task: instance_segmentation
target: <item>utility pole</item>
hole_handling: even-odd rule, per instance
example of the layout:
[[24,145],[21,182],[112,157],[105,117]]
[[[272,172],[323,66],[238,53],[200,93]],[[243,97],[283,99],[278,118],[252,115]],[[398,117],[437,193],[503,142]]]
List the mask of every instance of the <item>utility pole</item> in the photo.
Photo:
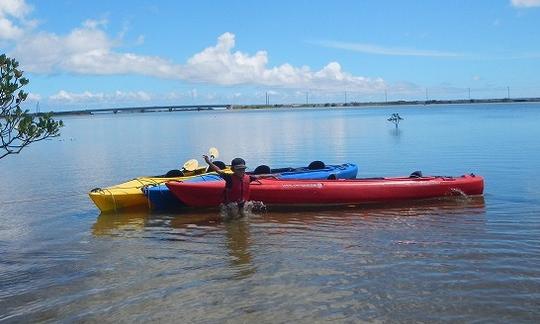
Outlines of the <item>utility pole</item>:
[[305,95],[306,93],[306,105],[310,104],[309,103],[309,92],[306,91]]
[[388,102],[387,93],[387,89],[385,89],[385,102],[387,103]]
[[468,97],[470,101],[471,99],[471,90],[469,86],[468,91]]
[[426,101],[428,101],[428,88],[426,88]]
[[507,98],[510,99],[510,88],[511,87],[507,86]]
[[345,91],[345,105],[348,101],[347,100],[347,91]]

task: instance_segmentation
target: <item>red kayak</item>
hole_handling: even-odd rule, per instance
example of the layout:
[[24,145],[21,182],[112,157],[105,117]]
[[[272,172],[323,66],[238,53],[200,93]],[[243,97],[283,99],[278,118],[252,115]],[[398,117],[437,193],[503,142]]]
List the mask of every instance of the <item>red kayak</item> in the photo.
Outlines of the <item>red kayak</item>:
[[[270,178],[257,180],[251,183],[250,188],[251,192],[250,200],[262,202],[271,205],[327,205],[354,204],[374,202],[434,198],[439,197],[462,195],[482,195],[484,186],[484,181],[482,177],[471,174],[458,177],[434,176],[386,178],[375,178],[344,180],[281,180]],[[208,207],[217,206],[223,202],[225,181],[197,182],[179,182],[167,182],[167,186],[174,195],[186,205],[192,207]]]

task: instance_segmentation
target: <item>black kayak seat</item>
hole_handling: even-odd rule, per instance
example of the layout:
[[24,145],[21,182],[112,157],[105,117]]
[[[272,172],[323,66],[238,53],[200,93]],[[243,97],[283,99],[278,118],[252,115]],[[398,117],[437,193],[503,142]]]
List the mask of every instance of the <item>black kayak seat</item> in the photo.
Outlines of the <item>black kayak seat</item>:
[[222,161],[213,161],[213,164],[217,166],[220,170],[222,170],[226,168],[226,164]]
[[258,165],[253,172],[253,174],[258,175],[264,174],[268,174],[272,173],[270,167],[266,165]]
[[325,167],[325,166],[324,162],[320,161],[313,161],[308,165],[308,169],[313,170],[324,169]]
[[423,176],[422,172],[420,171],[415,171],[411,173],[409,177],[410,178],[419,178]]
[[[222,170],[226,168],[226,164],[222,161],[220,161],[216,160],[218,161],[213,161],[212,163],[217,166],[220,170]],[[206,171],[208,172],[212,172],[215,170],[212,170],[209,166]]]
[[184,175],[184,174],[181,170],[175,169],[167,172],[163,177],[168,177],[166,178],[173,177],[183,177]]

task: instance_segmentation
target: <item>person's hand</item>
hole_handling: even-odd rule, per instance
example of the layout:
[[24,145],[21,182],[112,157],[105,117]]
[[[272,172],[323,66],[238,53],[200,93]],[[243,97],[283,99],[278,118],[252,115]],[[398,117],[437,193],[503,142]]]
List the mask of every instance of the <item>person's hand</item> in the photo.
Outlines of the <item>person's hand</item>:
[[203,155],[203,158],[208,165],[210,163],[210,159],[207,155]]

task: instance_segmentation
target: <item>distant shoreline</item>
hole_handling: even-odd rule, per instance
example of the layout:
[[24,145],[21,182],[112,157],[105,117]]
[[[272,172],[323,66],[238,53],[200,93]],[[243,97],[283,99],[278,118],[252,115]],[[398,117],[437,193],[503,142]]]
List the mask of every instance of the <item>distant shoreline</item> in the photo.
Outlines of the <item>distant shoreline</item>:
[[[51,112],[53,116],[69,116],[103,114],[109,113],[113,114],[122,113],[170,112],[183,111],[195,111],[225,109],[230,110],[250,110],[261,109],[284,108],[325,108],[354,107],[383,107],[394,106],[417,105],[463,104],[477,104],[516,103],[536,103],[540,102],[540,97],[534,98],[523,98],[483,99],[469,99],[447,100],[429,100],[425,101],[419,100],[408,101],[404,100],[383,102],[360,102],[338,103],[288,104],[260,105],[253,104],[251,105],[234,105],[230,104],[210,105],[188,105],[166,106],[131,107],[117,108],[107,108],[61,111]],[[36,116],[44,115],[44,113],[31,113]]]
[[418,105],[458,104],[471,104],[488,103],[486,104],[494,103],[536,103],[540,102],[540,97],[536,98],[520,98],[510,99],[506,98],[500,99],[468,99],[446,100],[429,100],[425,101],[421,100],[408,101],[404,100],[383,102],[361,102],[339,103],[325,103],[303,104],[286,104],[264,105],[235,105],[233,109],[254,109],[277,108],[284,108],[288,107],[297,108],[305,108],[350,107],[376,107],[395,106]]

